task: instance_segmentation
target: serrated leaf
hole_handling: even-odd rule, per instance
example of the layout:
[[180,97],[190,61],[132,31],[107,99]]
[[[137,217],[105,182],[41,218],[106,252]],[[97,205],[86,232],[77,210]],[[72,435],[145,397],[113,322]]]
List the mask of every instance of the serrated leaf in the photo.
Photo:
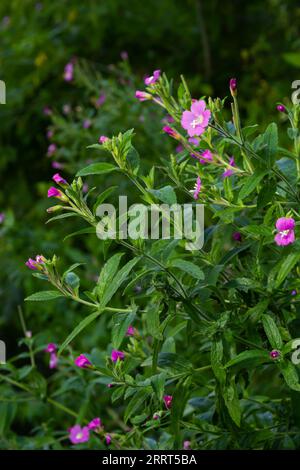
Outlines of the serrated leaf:
[[284,377],[285,381],[287,384],[291,389],[299,392],[300,390],[299,378],[296,367],[290,362],[287,360],[283,360],[285,361],[282,361],[277,364]]
[[244,366],[246,365],[245,363],[249,364],[256,365],[259,363],[262,363],[270,361],[270,357],[267,351],[260,350],[258,349],[255,349],[251,350],[243,351],[226,363],[224,367],[227,368],[238,365]]
[[135,315],[135,311],[134,311],[127,314],[116,314],[113,319],[112,338],[112,345],[114,349],[118,349],[120,346],[125,337],[128,328],[132,323],[134,321]]
[[203,280],[204,278],[204,274],[200,267],[191,262],[181,259],[175,259],[170,262],[171,267],[176,267],[192,276],[193,277],[198,280]]
[[277,289],[282,283],[286,278],[291,271],[298,262],[300,258],[300,252],[296,253],[291,253],[286,257],[284,259],[281,263],[280,268],[279,268],[276,280],[274,284],[274,288]]
[[148,191],[152,194],[158,199],[162,202],[170,205],[178,203],[177,202],[176,193],[172,187],[168,185],[162,188],[155,190],[153,189]]
[[80,170],[76,175],[77,177],[90,175],[94,175],[105,174],[114,171],[118,169],[117,167],[109,163],[103,162],[99,163],[95,163],[90,165]]
[[220,383],[225,383],[226,377],[226,373],[223,366],[222,362],[223,356],[223,344],[221,339],[218,339],[213,341],[211,347],[211,364],[214,374]]
[[241,201],[242,200],[251,194],[257,187],[266,174],[266,172],[262,172],[262,173],[255,174],[249,177],[243,179],[243,185],[239,193],[238,197]]
[[147,388],[145,389],[139,390],[131,399],[126,408],[126,410],[124,416],[124,422],[127,423],[127,422],[131,416],[137,412],[138,410],[143,404],[147,398],[151,393],[151,389]]
[[271,316],[266,314],[262,315],[262,321],[265,333],[273,349],[281,349],[283,345],[283,342],[278,328],[275,322]]
[[25,297],[25,301],[47,301],[56,299],[62,297],[64,297],[64,295],[58,291],[52,290],[50,291],[41,291],[33,294],[26,298]]

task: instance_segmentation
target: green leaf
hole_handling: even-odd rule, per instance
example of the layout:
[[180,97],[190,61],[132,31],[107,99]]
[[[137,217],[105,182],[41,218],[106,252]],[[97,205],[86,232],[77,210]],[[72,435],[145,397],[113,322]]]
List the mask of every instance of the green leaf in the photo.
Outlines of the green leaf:
[[53,217],[47,220],[46,223],[47,225],[50,222],[66,218],[73,217],[78,217],[78,214],[74,213],[66,212],[68,213],[61,214]]
[[127,406],[124,416],[124,422],[127,423],[128,419],[134,414],[135,414],[145,401],[150,394],[152,389],[146,388],[143,389],[138,391],[131,399]]
[[124,253],[118,253],[114,255],[105,263],[105,264],[102,269],[98,280],[97,287],[97,294],[99,298],[102,298],[106,290],[111,284],[118,269],[120,261]]
[[133,172],[135,174],[137,174],[139,168],[140,162],[140,158],[139,154],[135,148],[132,145],[126,157],[127,162],[130,168]]
[[246,291],[250,289],[255,289],[253,290],[260,288],[260,284],[256,281],[251,279],[245,278],[237,278],[230,281],[225,284],[226,288],[235,288],[239,290]]
[[47,301],[56,299],[60,297],[64,297],[64,296],[61,292],[53,290],[49,291],[41,291],[33,294],[26,298],[25,297],[25,301]]
[[248,225],[246,226],[241,228],[240,231],[243,233],[251,235],[255,235],[255,238],[259,238],[263,236],[269,237],[268,236],[272,235],[272,229],[263,225]]
[[130,272],[140,259],[141,258],[137,257],[129,261],[122,269],[118,271],[114,278],[114,282],[109,284],[103,293],[102,297],[101,297],[99,302],[100,304],[101,309],[102,308],[108,304],[106,303],[108,303],[124,281],[128,279],[127,278]]
[[170,266],[178,268],[183,271],[187,273],[193,277],[199,280],[203,280],[204,278],[204,274],[202,270],[196,265],[192,262],[181,259],[175,259],[171,261]]
[[67,235],[68,236],[64,237],[63,241],[65,241],[70,238],[76,236],[86,234],[95,234],[96,236],[96,229],[93,227],[89,227],[77,231]]
[[290,362],[287,360],[283,360],[285,361],[282,361],[277,364],[279,368],[282,373],[286,383],[291,389],[296,391],[300,391],[299,377],[297,371],[296,367]]
[[157,190],[151,189],[153,190],[149,190],[149,192],[162,202],[170,205],[178,203],[177,202],[176,193],[172,187],[168,185],[164,187]]
[[218,340],[213,341],[211,347],[211,364],[214,374],[220,383],[225,383],[226,377],[226,373],[223,366],[222,362],[223,356],[223,346],[222,339],[218,339]]
[[274,286],[276,290],[286,278],[300,259],[300,252],[296,253],[291,253],[286,257],[285,257],[281,263],[277,276]]
[[224,385],[223,390],[223,397],[230,416],[234,422],[238,427],[240,427],[241,415],[241,410],[239,401],[238,397],[237,388],[233,377],[230,384],[228,385]]
[[59,349],[58,354],[60,355],[63,351],[70,343],[72,341],[77,337],[79,333],[80,333],[96,319],[98,318],[98,316],[103,312],[101,311],[97,311],[89,315],[76,326],[68,336],[63,343]]
[[94,175],[105,174],[118,169],[117,167],[109,163],[103,162],[99,163],[97,163],[89,165],[86,167],[80,170],[76,175],[77,177],[90,175]]
[[166,372],[162,372],[160,373],[155,375],[151,377],[151,384],[155,393],[157,397],[158,401],[162,401],[164,393],[165,382],[167,377],[167,373]]
[[283,342],[278,328],[275,322],[271,316],[266,314],[262,315],[262,321],[265,333],[273,349],[281,349],[283,346]]
[[260,318],[267,308],[269,301],[270,300],[266,299],[264,300],[263,300],[253,307],[248,310],[245,315],[245,319],[248,319],[253,323],[257,322]]
[[284,60],[289,64],[298,68],[300,67],[300,53],[298,52],[289,52],[282,54]]
[[263,151],[268,167],[270,168],[274,165],[276,157],[278,145],[278,135],[277,124],[275,123],[271,123],[267,128],[263,136],[263,144],[265,145],[264,152]]
[[118,314],[114,315],[113,319],[112,338],[112,345],[114,349],[118,349],[120,346],[125,337],[128,328],[132,323],[135,317],[135,311],[134,311],[127,314]]
[[160,313],[162,309],[162,307],[159,302],[152,302],[148,307],[146,313],[146,325],[148,333],[152,336],[157,339],[162,339],[162,335],[160,329]]
[[251,194],[257,187],[266,174],[266,172],[262,172],[262,173],[255,174],[249,177],[243,179],[243,185],[239,193],[238,197],[241,201],[242,200]]
[[251,350],[247,350],[240,353],[235,357],[226,363],[224,367],[227,368],[238,365],[241,365],[241,367],[245,367],[249,365],[253,365],[252,366],[256,365],[260,363],[269,362],[270,358],[268,353],[269,352],[258,349],[255,349]]
[[97,207],[101,204],[116,190],[117,186],[113,186],[108,188],[99,195],[98,196],[95,203],[94,204],[93,208],[93,212],[96,213]]

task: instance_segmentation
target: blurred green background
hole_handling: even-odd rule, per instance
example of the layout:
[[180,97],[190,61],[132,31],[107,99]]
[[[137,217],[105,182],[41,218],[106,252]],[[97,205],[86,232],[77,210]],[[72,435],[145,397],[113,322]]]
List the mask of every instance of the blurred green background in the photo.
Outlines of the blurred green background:
[[[62,245],[61,238],[78,226],[65,228],[64,224],[45,225],[48,203],[46,194],[56,161],[67,178],[94,155],[86,146],[97,141],[99,136],[134,127],[137,133],[136,144],[147,166],[175,150],[175,144],[161,135],[163,114],[147,104],[142,106],[134,97],[135,89],[143,88],[143,76],[159,68],[176,80],[183,73],[196,97],[207,95],[225,97],[228,93],[228,80],[237,76],[242,115],[245,122],[263,124],[279,118],[275,103],[290,99],[292,81],[300,78],[300,5],[296,0],[255,0],[248,2],[241,0],[149,0],[145,3],[138,0],[123,1],[119,0],[80,0],[66,1],[0,0],[0,79],[5,81],[7,89],[6,104],[0,106],[0,213],[5,215],[0,218],[0,338],[6,340],[9,356],[17,350],[17,339],[22,334],[16,310],[26,296],[39,289],[37,280],[30,276],[24,264],[27,258],[38,253],[63,255],[63,263],[82,261],[88,263],[90,270],[86,282],[99,272],[102,257],[96,241],[71,239]],[[73,325],[73,307],[62,302],[55,306],[57,317],[53,313],[53,306],[24,306],[30,329],[41,335],[41,343],[57,339],[62,328],[69,330]],[[72,83],[64,81],[64,66],[71,61],[76,65]],[[47,157],[50,144],[55,145],[54,155]],[[101,95],[105,101],[98,107],[95,103]],[[108,185],[111,181],[98,179],[97,184]],[[51,114],[44,111],[51,107]]]

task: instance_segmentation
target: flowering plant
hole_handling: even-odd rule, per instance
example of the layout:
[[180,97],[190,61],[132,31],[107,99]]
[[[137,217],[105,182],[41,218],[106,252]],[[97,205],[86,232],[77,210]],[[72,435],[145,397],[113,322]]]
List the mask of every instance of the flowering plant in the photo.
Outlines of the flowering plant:
[[[186,251],[184,239],[115,238],[97,241],[106,257],[99,276],[82,290],[80,271],[89,269],[77,262],[62,272],[58,257],[37,256],[26,263],[36,277],[51,284],[51,289],[34,293],[25,301],[40,302],[62,300],[80,305],[81,319],[71,318],[68,335],[61,331],[46,348],[55,377],[48,390],[42,379],[36,380],[34,338],[27,338],[32,367],[24,383],[9,366],[3,380],[72,416],[67,436],[63,434],[61,440],[68,438],[72,444],[101,448],[110,445],[116,448],[242,448],[299,447],[297,427],[297,394],[300,390],[298,367],[292,357],[294,341],[299,333],[299,274],[300,246],[297,234],[300,168],[299,105],[281,105],[279,111],[289,125],[288,132],[294,148],[285,149],[280,146],[277,123],[272,123],[260,133],[258,126],[243,126],[239,113],[237,80],[230,80],[231,107],[225,100],[202,97],[193,99],[183,76],[176,95],[166,75],[157,70],[145,78],[145,91],[139,89],[135,95],[141,106],[156,105],[166,112],[162,138],[174,140],[177,151],[145,170],[143,161],[133,143],[134,133],[132,129],[114,136],[101,136],[99,142],[90,146],[94,154],[93,163],[80,169],[72,182],[58,173],[52,178],[56,184],[49,189],[48,196],[57,202],[48,209],[52,222],[73,216],[82,220],[83,226],[73,236],[94,237],[99,223],[98,206],[113,197],[116,187],[110,187],[93,197],[93,188],[85,194],[83,178],[104,182],[105,175],[114,175],[119,185],[126,177],[132,186],[133,197],[139,197],[147,205],[184,203],[203,204],[205,212],[205,231],[203,248]],[[108,431],[101,407],[97,402],[99,387],[111,396],[113,421]],[[80,403],[79,413],[66,405],[73,383]],[[96,347],[86,349],[80,339],[91,334],[91,324]],[[103,330],[105,334],[102,350],[96,346]],[[68,377],[67,387],[55,385]],[[89,399],[93,397],[93,408],[89,408]]]

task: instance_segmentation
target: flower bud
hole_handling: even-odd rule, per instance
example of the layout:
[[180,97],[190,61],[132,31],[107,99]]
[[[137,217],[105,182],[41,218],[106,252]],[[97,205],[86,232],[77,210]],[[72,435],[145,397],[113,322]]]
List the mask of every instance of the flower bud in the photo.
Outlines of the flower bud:
[[229,83],[230,91],[230,92],[233,97],[237,96],[237,79],[235,78],[231,78]]

